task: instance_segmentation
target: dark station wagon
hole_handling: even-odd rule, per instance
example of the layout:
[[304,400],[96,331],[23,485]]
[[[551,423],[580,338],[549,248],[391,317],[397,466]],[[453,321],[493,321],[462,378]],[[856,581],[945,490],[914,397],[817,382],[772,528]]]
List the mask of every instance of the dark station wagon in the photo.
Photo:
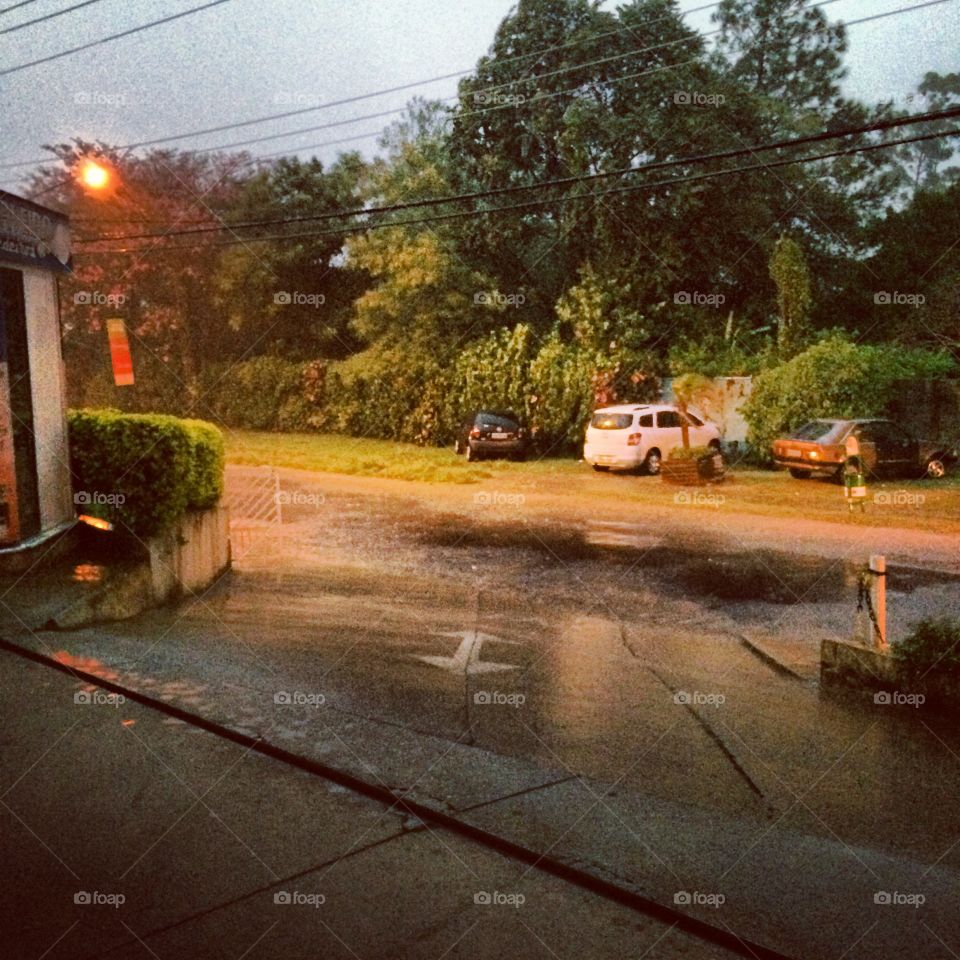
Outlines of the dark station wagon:
[[528,448],[528,433],[517,416],[510,411],[478,411],[467,416],[459,427],[454,446],[456,453],[466,455],[467,460],[472,461],[488,457],[504,457],[516,460],[525,460]]

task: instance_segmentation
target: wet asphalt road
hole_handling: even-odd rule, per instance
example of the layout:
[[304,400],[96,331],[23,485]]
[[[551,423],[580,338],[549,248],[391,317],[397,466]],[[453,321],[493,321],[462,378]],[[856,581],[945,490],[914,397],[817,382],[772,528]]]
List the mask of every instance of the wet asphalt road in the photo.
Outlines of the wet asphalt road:
[[[453,508],[404,495],[352,493],[299,477],[283,480],[283,524],[235,516],[235,570],[202,598],[125,623],[55,637],[62,656],[291,748],[345,763],[389,786],[421,794],[448,809],[465,810],[544,783],[593,783],[609,798],[663,801],[753,825],[743,856],[761,855],[769,837],[806,836],[850,852],[851,882],[883,883],[856,850],[909,859],[923,869],[960,870],[960,735],[955,724],[855,697],[828,695],[810,680],[774,670],[743,643],[743,636],[763,636],[814,662],[820,637],[848,635],[855,617],[854,561],[795,556],[774,550],[747,551],[717,536],[663,535],[663,529],[624,522],[574,523],[527,514],[510,503]],[[957,609],[958,584],[950,575],[902,570],[890,579],[896,631],[912,616]],[[468,747],[462,775],[440,762]],[[231,472],[234,493],[243,486],[242,472]],[[602,862],[599,848],[584,855]]]

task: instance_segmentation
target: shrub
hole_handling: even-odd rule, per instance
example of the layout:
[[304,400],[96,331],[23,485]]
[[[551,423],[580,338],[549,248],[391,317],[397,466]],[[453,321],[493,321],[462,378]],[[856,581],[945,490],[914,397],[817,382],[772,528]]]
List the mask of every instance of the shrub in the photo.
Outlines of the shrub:
[[187,507],[198,509],[210,508],[222,498],[224,486],[225,446],[223,434],[218,428],[206,421],[193,419],[182,421],[191,441],[191,466],[187,496]]
[[215,427],[202,421],[184,421],[168,415],[150,414],[127,414],[114,410],[77,410],[69,413],[70,455],[76,501],[83,511],[107,519],[141,538],[150,537],[167,529],[190,507],[210,507],[222,494],[224,453],[222,435]]
[[895,346],[856,345],[834,334],[785,363],[765,371],[755,379],[752,392],[742,410],[749,427],[748,441],[761,456],[767,457],[774,439],[812,419],[823,417],[854,418],[881,416],[893,399],[899,380],[943,376],[952,372],[953,362],[944,354]]
[[893,646],[893,657],[904,665],[910,673],[919,676],[929,672],[944,673],[960,673],[960,621],[944,618],[925,618],[917,623],[909,635],[901,642]]
[[688,448],[684,448],[678,445],[674,447],[668,458],[673,461],[679,461],[698,460],[711,457],[717,454],[716,449],[706,446],[692,446]]
[[304,364],[269,356],[263,356],[233,364],[216,364],[205,371],[200,384],[199,410],[230,427],[266,430],[305,430],[308,426],[313,410],[305,395]]

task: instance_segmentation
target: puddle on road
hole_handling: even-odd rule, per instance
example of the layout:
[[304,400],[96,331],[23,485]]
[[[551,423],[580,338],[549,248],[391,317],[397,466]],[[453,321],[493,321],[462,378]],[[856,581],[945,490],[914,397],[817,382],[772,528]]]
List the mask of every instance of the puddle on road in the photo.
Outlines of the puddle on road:
[[[465,523],[462,517],[445,517],[414,534],[420,544],[444,549],[497,551],[533,554],[546,564],[595,562],[630,566],[660,582],[662,586],[681,595],[709,597],[728,602],[759,601],[776,604],[821,603],[848,599],[862,566],[852,562],[765,549],[731,550],[724,540],[714,535],[686,538],[671,534],[669,539],[651,534],[647,529],[625,524],[593,523],[584,528],[504,522],[496,524]],[[890,567],[891,590],[908,594],[919,588],[960,579],[950,574]]]

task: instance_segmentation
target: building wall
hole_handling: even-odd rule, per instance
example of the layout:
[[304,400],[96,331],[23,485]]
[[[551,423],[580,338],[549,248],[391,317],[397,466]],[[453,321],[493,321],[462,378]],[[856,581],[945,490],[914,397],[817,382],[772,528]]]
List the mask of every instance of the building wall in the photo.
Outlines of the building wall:
[[10,264],[23,272],[25,307],[31,368],[31,375],[39,493],[42,531],[53,529],[74,517],[69,461],[69,452],[65,411],[66,407],[65,376],[61,347],[61,338],[56,275],[49,270]]
[[[717,377],[712,379],[714,385],[712,395],[691,406],[716,425],[725,441],[741,443],[746,441],[748,426],[740,411],[743,404],[749,396],[752,389],[752,377]],[[664,402],[674,403],[675,399],[672,387],[673,378],[665,378],[662,385],[662,398]]]

